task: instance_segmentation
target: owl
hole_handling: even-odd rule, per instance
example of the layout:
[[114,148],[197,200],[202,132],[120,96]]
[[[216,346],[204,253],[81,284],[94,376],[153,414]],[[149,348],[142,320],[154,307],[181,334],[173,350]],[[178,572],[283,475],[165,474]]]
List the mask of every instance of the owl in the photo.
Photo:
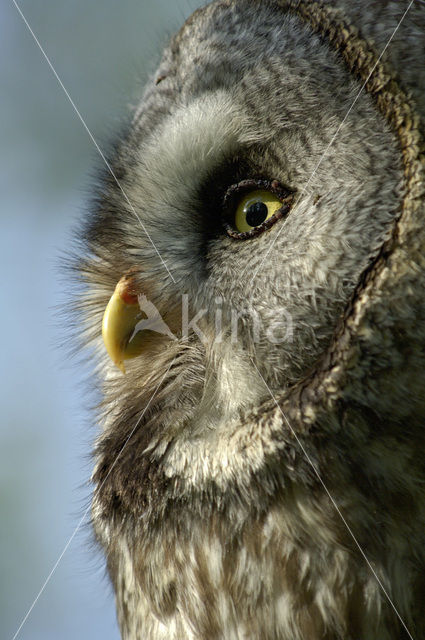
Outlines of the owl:
[[345,0],[320,2],[304,0],[217,0],[196,11],[172,39],[129,121],[113,141],[106,167],[100,171],[89,216],[82,223],[74,267],[81,286],[77,301],[80,335],[91,345],[102,395],[94,454],[92,519],[96,538],[103,549],[116,596],[118,618],[123,640],[394,640],[424,638],[425,558],[424,368],[425,324],[425,171],[424,148],[425,82],[425,5],[418,0]]

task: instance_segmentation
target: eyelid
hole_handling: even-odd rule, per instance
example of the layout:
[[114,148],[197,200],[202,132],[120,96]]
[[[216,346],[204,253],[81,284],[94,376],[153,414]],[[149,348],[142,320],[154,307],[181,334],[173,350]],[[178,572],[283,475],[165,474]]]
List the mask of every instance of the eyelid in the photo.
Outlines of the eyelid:
[[[276,180],[256,179],[248,179],[240,182],[229,187],[225,195],[223,203],[223,225],[227,235],[236,240],[243,240],[255,237],[267,230],[272,226],[280,219],[286,216],[292,205],[294,199],[295,193]],[[248,231],[238,232],[234,227],[234,218],[235,208],[239,199],[251,190],[265,190],[271,192],[281,201],[282,205],[272,216],[259,225]]]

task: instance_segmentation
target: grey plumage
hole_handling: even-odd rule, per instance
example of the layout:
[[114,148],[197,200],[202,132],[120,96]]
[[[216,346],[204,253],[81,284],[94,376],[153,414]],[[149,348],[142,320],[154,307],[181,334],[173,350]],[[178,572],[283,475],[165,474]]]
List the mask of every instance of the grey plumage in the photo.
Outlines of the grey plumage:
[[[414,639],[423,637],[425,478],[422,456],[424,404],[424,268],[421,212],[424,206],[423,122],[425,98],[425,10],[414,4],[389,46],[385,68],[378,63],[372,80],[355,100],[374,62],[373,47],[359,38],[372,38],[380,53],[408,4],[393,2],[361,2],[317,3],[238,1],[214,2],[193,15],[170,43],[125,135],[117,143],[111,162],[116,176],[148,232],[151,243],[112,177],[104,172],[93,213],[80,236],[83,249],[77,265],[87,285],[84,306],[87,338],[97,345],[104,395],[94,477],[93,521],[96,534],[106,552],[123,638],[330,639],[394,640],[408,636],[383,591],[384,587]],[[128,363],[125,377],[105,361],[99,335],[102,314],[118,280],[132,268],[138,291],[145,293],[180,340],[149,334],[143,354]],[[261,235],[241,242],[225,235],[221,222],[223,197],[228,187],[246,179],[276,179],[296,195],[290,212]],[[192,316],[206,308],[198,323],[205,336],[180,337],[181,294],[187,293]],[[238,341],[231,340],[231,310],[240,314]],[[215,323],[218,305],[223,316],[223,337],[218,342]],[[375,576],[361,554],[341,515],[371,562]],[[273,341],[277,319],[286,339]],[[257,341],[251,322],[255,315],[261,330]],[[312,463],[329,490],[332,501],[315,474]],[[391,68],[399,73],[400,81],[391,80]],[[157,250],[173,276],[168,276]]]

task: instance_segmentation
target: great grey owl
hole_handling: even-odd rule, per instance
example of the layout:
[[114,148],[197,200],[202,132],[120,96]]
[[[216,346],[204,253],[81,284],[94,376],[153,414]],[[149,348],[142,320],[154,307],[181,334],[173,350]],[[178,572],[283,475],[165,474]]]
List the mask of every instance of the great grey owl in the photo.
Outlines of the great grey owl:
[[424,216],[425,6],[421,0],[342,0],[321,3],[304,0],[220,0],[195,12],[171,41],[127,128],[117,136],[108,164],[99,179],[91,213],[81,231],[76,268],[84,284],[78,303],[86,326],[84,337],[96,348],[103,398],[99,413],[101,429],[95,448],[93,522],[115,590],[120,628],[124,640],[148,639],[375,640],[425,639],[425,460],[424,456],[425,234]]

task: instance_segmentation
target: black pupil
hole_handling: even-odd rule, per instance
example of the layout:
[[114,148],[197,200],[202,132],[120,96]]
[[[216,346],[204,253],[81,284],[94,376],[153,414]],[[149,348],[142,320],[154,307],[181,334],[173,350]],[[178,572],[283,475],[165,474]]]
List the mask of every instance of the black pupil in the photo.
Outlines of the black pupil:
[[254,227],[259,225],[267,219],[268,212],[268,208],[266,204],[262,202],[255,202],[249,206],[246,210],[246,221],[248,225]]

